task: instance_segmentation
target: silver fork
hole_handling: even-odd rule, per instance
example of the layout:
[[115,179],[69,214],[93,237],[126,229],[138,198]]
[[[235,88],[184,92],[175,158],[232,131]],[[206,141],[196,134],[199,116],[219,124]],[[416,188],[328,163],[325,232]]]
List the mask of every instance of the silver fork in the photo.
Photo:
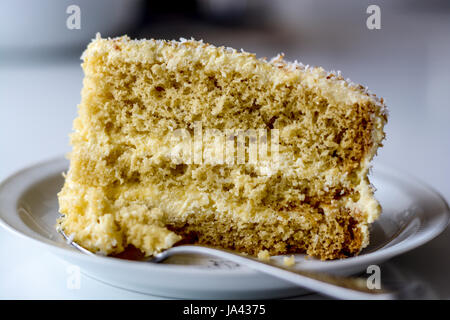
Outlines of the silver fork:
[[[290,282],[299,286],[332,298],[343,299],[358,299],[371,300],[375,299],[386,300],[411,298],[411,294],[417,290],[416,283],[411,283],[396,291],[381,289],[368,289],[366,280],[362,278],[345,277],[330,275],[329,274],[304,271],[260,260],[249,256],[245,256],[229,250],[216,248],[200,245],[180,245],[166,250],[145,261],[152,263],[160,263],[171,256],[179,254],[198,254],[210,256],[230,261],[250,268],[280,279]],[[80,251],[86,254],[95,256],[95,254],[84,248],[72,240],[61,230],[59,230],[68,243]]]

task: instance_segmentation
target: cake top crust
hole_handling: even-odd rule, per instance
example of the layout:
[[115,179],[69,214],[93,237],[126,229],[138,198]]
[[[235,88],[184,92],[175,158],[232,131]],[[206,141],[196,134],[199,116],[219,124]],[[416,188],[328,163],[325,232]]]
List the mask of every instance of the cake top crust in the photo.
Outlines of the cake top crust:
[[106,53],[109,59],[120,57],[125,57],[134,62],[139,61],[143,62],[154,59],[156,54],[161,62],[170,61],[169,67],[175,68],[180,64],[186,63],[186,56],[197,56],[204,62],[205,66],[222,73],[238,69],[244,72],[248,71],[259,74],[264,77],[279,78],[281,84],[288,78],[299,78],[303,85],[320,87],[323,95],[339,103],[348,104],[370,102],[378,108],[378,113],[387,121],[388,111],[383,98],[379,98],[365,86],[355,83],[348,78],[344,78],[339,70],[327,71],[321,67],[306,65],[296,60],[292,62],[283,59],[285,54],[281,53],[269,60],[265,57],[257,58],[256,54],[224,46],[216,46],[200,40],[181,38],[177,40],[141,39],[132,39],[126,35],[114,38],[102,38],[99,32],[83,53],[80,59],[85,60],[92,56]]

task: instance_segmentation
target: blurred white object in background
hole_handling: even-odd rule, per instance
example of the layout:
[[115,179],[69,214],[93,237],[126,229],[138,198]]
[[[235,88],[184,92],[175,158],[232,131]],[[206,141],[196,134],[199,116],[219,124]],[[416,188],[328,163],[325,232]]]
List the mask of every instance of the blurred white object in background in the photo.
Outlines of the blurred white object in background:
[[[136,24],[136,20],[139,16],[142,2],[141,0],[73,0],[69,1],[53,0],[17,0],[13,1],[0,1],[0,50],[40,50],[75,47],[83,46],[94,37],[96,32],[100,32],[104,36],[111,36],[128,29]],[[79,7],[81,12],[81,28],[70,30],[65,23],[71,14],[65,12],[70,5],[75,5]]]

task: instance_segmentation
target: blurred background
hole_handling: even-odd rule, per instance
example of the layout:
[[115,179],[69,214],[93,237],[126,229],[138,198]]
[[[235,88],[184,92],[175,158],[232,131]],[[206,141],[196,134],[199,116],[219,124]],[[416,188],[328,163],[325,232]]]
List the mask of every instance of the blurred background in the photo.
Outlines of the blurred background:
[[[83,74],[80,65],[80,54],[98,31],[103,37],[127,34],[134,38],[154,38],[173,39],[194,37],[216,45],[224,45],[256,53],[258,57],[271,57],[282,51],[288,60],[297,60],[310,65],[319,65],[328,70],[341,70],[344,77],[369,87],[371,91],[384,98],[390,110],[390,115],[385,144],[375,161],[412,174],[440,191],[446,199],[450,201],[450,0],[403,0],[389,1],[343,0],[339,1],[307,0],[186,0],[182,1],[116,0],[4,0],[0,5],[0,180],[21,168],[39,161],[69,152],[68,137],[80,98]],[[408,254],[398,259],[397,264],[403,268],[418,260],[411,271],[420,274],[433,284],[437,293],[450,298],[450,276],[442,278],[438,267],[424,264],[429,254],[445,251],[447,256],[450,250],[450,236],[448,232],[427,246],[420,255]],[[370,4],[379,6],[381,13],[381,29],[369,29],[366,23],[371,14],[366,11]],[[68,28],[68,20],[74,12],[67,8],[74,5],[80,9],[79,28]],[[0,230],[0,252],[6,252],[12,238]],[[450,268],[450,262],[447,258],[440,267]],[[37,285],[35,295],[43,295]]]

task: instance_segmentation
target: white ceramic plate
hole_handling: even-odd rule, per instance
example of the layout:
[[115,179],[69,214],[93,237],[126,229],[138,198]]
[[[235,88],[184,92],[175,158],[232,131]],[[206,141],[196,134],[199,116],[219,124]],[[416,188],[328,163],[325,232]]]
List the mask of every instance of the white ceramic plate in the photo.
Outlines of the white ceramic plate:
[[[297,295],[305,291],[288,283],[229,262],[206,257],[194,256],[174,257],[166,264],[153,264],[144,262],[121,260],[116,258],[84,255],[67,244],[55,230],[55,221],[58,216],[57,194],[63,185],[62,173],[68,169],[68,160],[58,158],[20,171],[4,181],[0,186],[0,225],[19,236],[42,244],[42,250],[48,250],[64,260],[79,266],[82,272],[88,276],[118,287],[140,292],[171,297],[188,298],[270,298]],[[371,180],[378,190],[376,195],[383,207],[382,217],[372,226],[371,243],[359,256],[335,261],[320,261],[306,258],[300,254],[296,256],[296,268],[347,275],[365,271],[368,265],[381,263],[395,256],[415,248],[434,238],[446,228],[450,215],[448,206],[441,196],[428,187],[412,178],[388,168],[377,165],[372,175]]]

